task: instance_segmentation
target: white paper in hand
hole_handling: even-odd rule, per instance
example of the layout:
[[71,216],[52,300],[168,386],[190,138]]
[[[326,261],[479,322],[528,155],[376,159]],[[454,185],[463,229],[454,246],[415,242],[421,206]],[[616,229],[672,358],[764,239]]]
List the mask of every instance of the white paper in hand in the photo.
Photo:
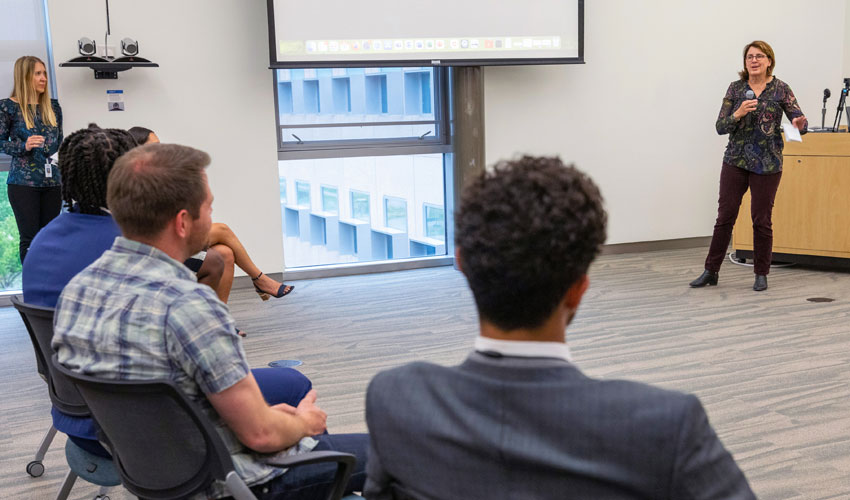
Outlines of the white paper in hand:
[[802,138],[799,130],[790,123],[783,123],[782,126],[785,136],[786,141],[791,142],[802,142]]

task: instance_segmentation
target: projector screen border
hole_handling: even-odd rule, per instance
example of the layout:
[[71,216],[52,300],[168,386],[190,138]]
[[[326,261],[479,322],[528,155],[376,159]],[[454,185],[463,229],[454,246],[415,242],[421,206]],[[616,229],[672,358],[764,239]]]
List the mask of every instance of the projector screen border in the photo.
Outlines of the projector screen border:
[[270,69],[327,68],[357,68],[380,67],[431,67],[485,66],[551,65],[556,64],[585,64],[584,55],[584,22],[585,0],[577,0],[578,10],[578,53],[576,57],[544,58],[503,58],[493,59],[481,58],[459,59],[443,59],[437,60],[431,57],[390,60],[383,59],[354,61],[344,60],[331,61],[327,60],[317,61],[277,61],[277,54],[274,11],[274,0],[267,0],[267,10]]

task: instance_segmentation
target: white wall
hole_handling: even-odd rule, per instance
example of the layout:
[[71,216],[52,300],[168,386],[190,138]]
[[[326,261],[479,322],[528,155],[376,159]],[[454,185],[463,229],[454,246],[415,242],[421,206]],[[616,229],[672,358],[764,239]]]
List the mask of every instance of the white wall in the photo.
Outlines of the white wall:
[[850,78],[850,0],[846,0],[845,11],[845,36],[843,45],[844,53],[844,60],[842,77]]
[[485,72],[486,152],[488,164],[520,153],[557,154],[588,172],[601,187],[609,212],[609,243],[645,241],[710,235],[715,215],[720,166],[727,136],[717,136],[714,125],[723,94],[742,66],[742,47],[754,39],[768,40],[777,54],[776,76],[790,84],[812,124],[820,122],[823,88],[830,87],[835,95],[843,79],[842,68],[850,42],[845,27],[847,0],[804,2],[793,0],[718,0],[707,2],[672,0],[593,0],[585,2],[585,65],[568,66],[487,68]]
[[[208,173],[215,199],[213,221],[228,223],[247,247],[256,264],[267,273],[283,270],[282,235],[278,191],[273,76],[269,63],[266,6],[265,1],[205,0],[111,0],[110,9],[113,43],[127,36],[137,39],[140,45],[140,55],[160,64],[159,68],[137,68],[119,74],[119,80],[94,80],[92,70],[77,68],[55,68],[54,75],[58,84],[58,95],[64,111],[66,135],[94,121],[103,127],[129,128],[134,125],[142,125],[155,130],[162,140],[193,146],[210,153],[213,161]],[[93,38],[101,45],[105,31],[105,6],[103,0],[48,0],[55,60],[57,64],[77,55],[76,40],[82,36]],[[122,113],[106,111],[106,89],[124,89],[127,110]]]
[[[777,54],[776,75],[791,84],[810,120],[819,120],[823,87],[838,89],[843,76],[850,76],[848,61],[848,0],[809,2],[774,0],[683,2],[679,0],[594,0],[586,2],[586,65],[568,66],[486,68],[485,75],[487,163],[519,153],[558,154],[589,172],[601,186],[610,213],[609,244],[709,235],[715,214],[719,169],[726,138],[715,134],[714,123],[724,91],[741,65],[741,48],[754,38],[769,40]],[[266,2],[226,0],[111,0],[113,41],[128,35],[140,40],[141,54],[161,64],[159,69],[134,69],[111,81],[94,80],[90,70],[74,68],[54,69],[68,133],[93,121],[103,126],[124,127],[140,124],[155,129],[163,140],[195,146],[209,152],[214,159],[209,174],[215,198],[214,220],[230,223],[264,272],[280,271],[283,266],[277,171],[272,73],[268,68]],[[58,63],[76,55],[76,40],[83,35],[102,40],[105,27],[103,0],[48,0],[55,58]],[[119,114],[106,112],[106,89],[124,89],[128,111]]]

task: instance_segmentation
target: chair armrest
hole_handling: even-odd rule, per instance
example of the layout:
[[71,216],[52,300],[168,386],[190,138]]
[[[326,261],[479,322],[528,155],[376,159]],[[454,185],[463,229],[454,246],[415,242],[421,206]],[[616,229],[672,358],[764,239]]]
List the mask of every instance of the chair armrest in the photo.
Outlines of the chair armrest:
[[330,495],[326,498],[330,500],[337,500],[341,499],[355,463],[355,456],[351,454],[334,451],[312,451],[310,452],[280,457],[278,456],[265,460],[264,463],[274,466],[283,468],[287,468],[320,463],[329,463],[334,462],[338,464]]

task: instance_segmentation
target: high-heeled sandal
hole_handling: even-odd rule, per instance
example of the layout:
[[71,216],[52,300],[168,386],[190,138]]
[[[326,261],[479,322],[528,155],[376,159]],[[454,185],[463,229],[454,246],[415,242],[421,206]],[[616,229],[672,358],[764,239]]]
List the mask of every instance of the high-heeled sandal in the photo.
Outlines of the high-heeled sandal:
[[294,285],[281,284],[276,293],[272,294],[261,289],[259,287],[256,282],[259,278],[263,276],[262,272],[256,276],[251,278],[255,289],[256,293],[260,296],[261,300],[266,301],[272,296],[276,298],[280,298],[285,296],[292,292],[294,288]]

